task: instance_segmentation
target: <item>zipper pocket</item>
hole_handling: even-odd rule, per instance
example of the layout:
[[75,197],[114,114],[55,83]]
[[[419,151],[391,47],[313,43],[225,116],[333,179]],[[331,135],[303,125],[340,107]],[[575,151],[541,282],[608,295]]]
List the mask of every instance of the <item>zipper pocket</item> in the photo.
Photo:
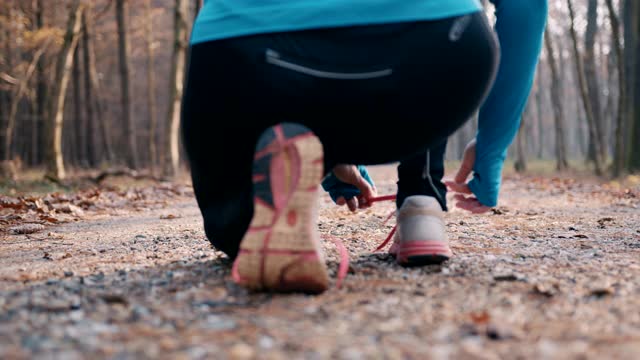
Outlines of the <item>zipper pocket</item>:
[[283,59],[279,53],[271,49],[267,49],[265,55],[267,63],[283,68],[311,76],[321,78],[341,80],[361,80],[372,79],[390,76],[394,70],[390,68],[377,71],[365,72],[344,73],[342,72],[332,72],[315,69],[294,63]]

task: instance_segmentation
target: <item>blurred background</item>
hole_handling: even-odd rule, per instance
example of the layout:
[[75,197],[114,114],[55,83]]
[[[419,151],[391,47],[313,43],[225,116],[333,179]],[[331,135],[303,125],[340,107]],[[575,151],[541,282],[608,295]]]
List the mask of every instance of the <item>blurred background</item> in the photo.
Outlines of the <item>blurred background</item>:
[[[188,40],[191,26],[203,0],[1,0],[0,6],[0,182],[12,182],[38,178],[56,182],[82,175],[99,176],[114,169],[130,171],[160,179],[170,179],[182,173],[186,166],[180,144],[179,129],[180,104],[188,54]],[[550,172],[573,170],[587,171],[600,176],[616,177],[640,170],[640,30],[640,0],[550,0],[550,17],[540,64],[518,137],[509,152],[510,166],[521,172],[544,168]],[[453,161],[459,159],[465,146],[475,133],[476,121],[470,121],[451,138],[446,159]],[[493,9],[486,7],[492,19]]]

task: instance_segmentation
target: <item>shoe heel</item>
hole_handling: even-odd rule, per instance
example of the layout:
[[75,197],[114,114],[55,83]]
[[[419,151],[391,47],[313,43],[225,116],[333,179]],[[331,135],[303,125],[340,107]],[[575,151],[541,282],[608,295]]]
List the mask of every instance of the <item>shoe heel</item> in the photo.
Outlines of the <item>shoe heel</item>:
[[299,125],[285,123],[268,129],[259,139],[253,166],[254,196],[254,214],[249,228],[240,245],[240,252],[234,264],[233,274],[236,281],[243,285],[256,290],[295,291],[318,293],[327,289],[329,280],[316,228],[318,187],[323,176],[323,149],[319,139],[308,129]]

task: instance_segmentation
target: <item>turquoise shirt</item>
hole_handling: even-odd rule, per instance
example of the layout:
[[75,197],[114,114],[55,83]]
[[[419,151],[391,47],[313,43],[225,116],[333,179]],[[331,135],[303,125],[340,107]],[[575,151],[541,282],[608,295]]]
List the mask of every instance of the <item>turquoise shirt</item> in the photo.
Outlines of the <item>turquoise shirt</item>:
[[333,27],[379,24],[410,21],[433,20],[462,15],[482,10],[479,0],[206,0],[194,25],[191,37],[192,44],[215,40],[254,34]]

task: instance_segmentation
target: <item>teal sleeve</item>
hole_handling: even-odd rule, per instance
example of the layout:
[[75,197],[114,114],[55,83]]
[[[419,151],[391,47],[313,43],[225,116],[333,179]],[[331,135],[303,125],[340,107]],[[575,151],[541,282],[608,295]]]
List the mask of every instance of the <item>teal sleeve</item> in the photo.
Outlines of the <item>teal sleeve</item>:
[[[343,197],[348,200],[360,194],[360,191],[354,186],[343,182],[337,179],[337,177],[332,172],[326,176],[322,182],[322,186],[324,190],[328,192],[333,201],[336,202],[339,197]],[[365,166],[359,165],[358,169],[362,177],[374,187],[375,187],[374,183],[369,174]]]
[[496,16],[497,20],[495,29],[498,36],[501,49],[501,61],[495,82],[479,113],[474,176],[469,185],[470,189],[484,206],[497,206],[503,168],[508,148],[517,134],[522,114],[532,87],[542,43],[547,17],[547,0],[492,0],[496,7]]

